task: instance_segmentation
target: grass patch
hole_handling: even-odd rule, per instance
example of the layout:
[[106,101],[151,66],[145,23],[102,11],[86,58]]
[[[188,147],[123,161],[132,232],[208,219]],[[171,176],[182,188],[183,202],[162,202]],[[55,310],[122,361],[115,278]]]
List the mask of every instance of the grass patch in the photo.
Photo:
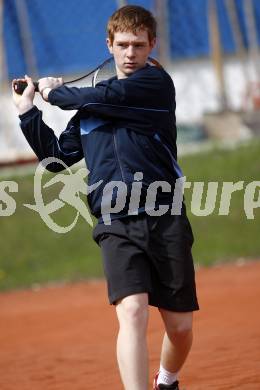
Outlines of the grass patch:
[[[97,245],[92,239],[92,229],[81,216],[75,227],[69,232],[65,234],[56,233],[48,228],[38,213],[25,207],[23,204],[34,204],[34,190],[33,175],[14,177],[7,180],[14,180],[18,183],[19,193],[9,194],[16,200],[16,211],[12,216],[0,218],[1,237],[0,242],[1,247],[0,256],[0,290],[15,288],[27,287],[33,284],[59,280],[68,280],[73,281],[88,277],[99,277],[103,276],[100,253]],[[70,225],[75,218],[76,212],[71,206],[67,205],[51,215],[54,221],[62,226]],[[46,204],[57,198],[57,199],[63,184],[56,184],[43,191],[44,203]],[[47,174],[44,181],[50,180],[53,174]]]
[[[219,208],[223,182],[235,182],[244,181],[244,189],[248,183],[260,180],[259,170],[260,166],[260,140],[253,140],[255,141],[247,145],[241,146],[234,150],[224,150],[216,149],[213,151],[197,155],[187,156],[181,159],[181,165],[188,181],[193,183],[197,181],[205,181],[205,188],[208,182],[219,182],[215,210],[211,215],[202,217],[194,215],[191,209],[192,193],[190,189],[185,190],[185,197],[189,216],[193,227],[195,239],[193,250],[194,258],[197,263],[205,265],[209,265],[217,261],[227,261],[239,257],[259,257],[260,253],[259,227],[260,208],[254,211],[255,219],[247,219],[244,208],[244,190],[233,193],[230,204],[230,213],[226,216],[219,215]],[[255,197],[257,198],[260,189],[256,189]],[[203,199],[205,205],[205,193]]]

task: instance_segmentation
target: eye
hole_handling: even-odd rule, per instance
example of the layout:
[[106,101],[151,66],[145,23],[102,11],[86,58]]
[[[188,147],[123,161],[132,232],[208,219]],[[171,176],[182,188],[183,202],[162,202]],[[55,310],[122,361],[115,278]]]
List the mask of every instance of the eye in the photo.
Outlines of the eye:
[[125,43],[118,43],[118,46],[122,48],[127,48],[128,45]]

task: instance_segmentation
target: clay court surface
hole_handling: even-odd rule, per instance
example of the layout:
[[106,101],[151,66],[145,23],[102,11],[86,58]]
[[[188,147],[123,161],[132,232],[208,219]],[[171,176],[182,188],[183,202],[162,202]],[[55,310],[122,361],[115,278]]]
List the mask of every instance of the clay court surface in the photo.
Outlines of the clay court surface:
[[[106,301],[106,287],[103,281],[84,283],[0,294],[0,390],[76,390],[101,389],[122,390],[115,359],[115,345],[117,326],[114,310]],[[201,268],[197,270],[197,288],[201,310],[194,314],[194,341],[193,348],[183,369],[180,376],[182,387],[188,390],[260,390],[260,261],[251,261],[245,263],[241,262],[210,268]],[[158,367],[158,361],[162,336],[162,325],[157,309],[151,308],[149,326],[150,378]]]

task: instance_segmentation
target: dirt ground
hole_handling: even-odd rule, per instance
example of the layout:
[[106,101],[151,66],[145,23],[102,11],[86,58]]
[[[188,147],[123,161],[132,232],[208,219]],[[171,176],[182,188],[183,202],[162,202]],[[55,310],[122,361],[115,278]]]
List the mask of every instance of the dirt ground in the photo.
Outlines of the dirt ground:
[[[114,308],[107,304],[105,282],[99,281],[62,286],[56,286],[25,291],[4,293],[0,294],[0,390],[94,390],[101,389],[122,390],[115,359],[115,344],[117,328],[117,322],[115,318]],[[260,261],[240,262],[235,263],[211,268],[201,268],[197,270],[197,285],[200,311],[194,313],[194,341],[192,350],[180,375],[181,386],[187,390],[260,390]],[[162,325],[157,309],[151,308],[150,313],[148,342],[150,357],[150,376],[151,380],[158,367],[162,329]]]

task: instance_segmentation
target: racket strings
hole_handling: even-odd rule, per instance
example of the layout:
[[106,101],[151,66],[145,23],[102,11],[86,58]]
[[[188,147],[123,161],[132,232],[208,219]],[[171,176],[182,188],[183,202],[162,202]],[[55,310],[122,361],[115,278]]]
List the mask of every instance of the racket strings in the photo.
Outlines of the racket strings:
[[[95,68],[92,80],[92,86],[94,87],[100,82],[117,76],[116,67],[115,62],[113,57],[111,57],[102,64],[96,69]],[[149,65],[158,67],[162,67],[158,61],[153,58],[149,57],[147,61]]]

